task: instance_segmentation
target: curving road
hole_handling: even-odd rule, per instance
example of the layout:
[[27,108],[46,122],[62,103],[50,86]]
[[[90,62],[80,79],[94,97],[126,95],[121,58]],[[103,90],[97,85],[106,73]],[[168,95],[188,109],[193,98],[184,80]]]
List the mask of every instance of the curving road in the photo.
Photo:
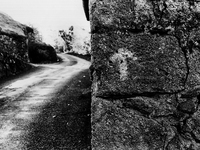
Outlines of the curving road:
[[[41,147],[44,143],[40,143],[41,140],[38,140],[34,132],[31,138],[36,139],[37,143],[33,143],[30,147],[31,142],[27,140],[28,136],[30,140],[30,125],[32,128],[40,128],[40,124],[46,124],[47,120],[42,121],[38,120],[46,107],[50,103],[52,103],[52,99],[55,99],[55,97],[71,80],[81,72],[89,68],[90,62],[84,60],[73,56],[70,56],[66,54],[59,55],[63,60],[63,62],[55,63],[53,64],[35,65],[39,69],[25,76],[19,78],[9,83],[5,83],[0,89],[0,150],[11,150],[40,149],[60,149],[54,147]],[[87,77],[84,74],[77,83]],[[58,114],[55,113],[50,116],[54,119]],[[53,112],[55,108],[52,107],[52,110],[47,111]],[[57,107],[55,112],[59,112],[59,108]],[[61,149],[71,149],[62,147]],[[40,146],[39,148],[37,146],[39,142]],[[28,144],[30,148],[26,148]]]

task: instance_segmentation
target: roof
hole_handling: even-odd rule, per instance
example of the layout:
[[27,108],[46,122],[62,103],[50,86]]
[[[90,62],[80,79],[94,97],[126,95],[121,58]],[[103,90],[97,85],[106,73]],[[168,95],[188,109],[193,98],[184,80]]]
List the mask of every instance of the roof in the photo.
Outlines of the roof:
[[2,12],[0,12],[0,33],[1,33],[14,36],[22,37],[26,37],[27,32],[31,32],[30,28],[31,30],[31,28],[18,22],[14,20],[8,15]]

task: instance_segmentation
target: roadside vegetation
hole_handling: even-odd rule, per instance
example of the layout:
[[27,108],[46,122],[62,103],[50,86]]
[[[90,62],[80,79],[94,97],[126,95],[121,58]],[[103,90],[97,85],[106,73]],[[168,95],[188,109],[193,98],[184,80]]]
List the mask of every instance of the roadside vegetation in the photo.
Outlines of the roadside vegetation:
[[31,34],[29,34],[28,52],[30,62],[33,63],[46,63],[57,62],[59,59],[57,57],[55,49],[50,45],[43,42],[43,40],[42,36],[39,32],[37,28],[33,27],[33,33]]
[[54,46],[57,52],[58,53],[62,53],[62,52],[79,57],[84,59],[90,61],[91,53],[90,55],[91,50],[90,37],[90,33],[86,31],[84,30],[86,29],[77,29],[76,27],[72,26],[70,26],[68,30],[59,30],[59,35],[62,39],[64,41],[64,45],[63,46],[59,46],[57,40],[56,43]]

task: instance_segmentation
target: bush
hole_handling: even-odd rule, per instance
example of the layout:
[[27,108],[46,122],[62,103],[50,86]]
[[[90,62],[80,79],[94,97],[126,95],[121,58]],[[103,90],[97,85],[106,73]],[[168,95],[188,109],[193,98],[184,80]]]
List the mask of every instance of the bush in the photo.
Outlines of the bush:
[[56,62],[57,60],[57,56],[54,48],[50,45],[45,44],[45,43],[32,42],[30,43],[29,44],[29,49],[28,53],[30,61],[30,62],[35,63],[41,63]]

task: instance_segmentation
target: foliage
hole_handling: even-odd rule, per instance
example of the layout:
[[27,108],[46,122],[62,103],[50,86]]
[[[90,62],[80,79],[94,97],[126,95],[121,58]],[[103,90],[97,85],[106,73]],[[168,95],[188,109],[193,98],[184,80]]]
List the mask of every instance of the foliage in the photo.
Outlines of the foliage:
[[85,54],[90,54],[91,48],[91,46],[90,41],[84,41],[83,50],[87,53]]
[[91,48],[90,44],[89,33],[87,33],[84,29],[78,30],[77,28],[75,31],[73,26],[72,26],[67,30],[69,31],[60,30],[59,33],[62,38],[65,42],[66,50],[63,51],[78,53],[79,54],[90,54],[90,50]]
[[43,63],[56,62],[57,60],[57,56],[55,50],[51,45],[47,45],[47,44],[43,42],[43,40],[42,36],[36,27],[33,27],[33,25],[28,25],[32,27],[33,29],[33,33],[30,33],[28,39],[29,37],[28,50],[28,54],[30,62],[35,63]]
[[3,51],[1,52],[0,53],[0,79],[2,76],[6,76],[15,75],[23,71],[27,70],[31,68],[31,67],[32,66],[27,63],[19,59],[13,55],[8,53],[8,52]]
[[41,63],[52,62],[56,62],[57,60],[57,56],[54,48],[50,45],[44,44],[46,43],[36,42],[31,42],[29,45],[29,56],[30,62],[35,63]]
[[72,49],[72,45],[74,38],[74,30],[73,32],[74,28],[75,27],[71,26],[69,27],[69,31],[67,32],[63,30],[60,30],[59,33],[63,40],[65,41],[66,45],[66,49],[67,51],[71,51]]
[[0,35],[0,77],[5,76],[14,75],[31,67],[27,63],[27,47],[24,40],[17,38],[5,35]]
[[33,33],[29,34],[29,39],[30,41],[39,42],[43,42],[43,38],[41,34],[40,33],[37,28],[32,25],[29,26],[33,29]]

